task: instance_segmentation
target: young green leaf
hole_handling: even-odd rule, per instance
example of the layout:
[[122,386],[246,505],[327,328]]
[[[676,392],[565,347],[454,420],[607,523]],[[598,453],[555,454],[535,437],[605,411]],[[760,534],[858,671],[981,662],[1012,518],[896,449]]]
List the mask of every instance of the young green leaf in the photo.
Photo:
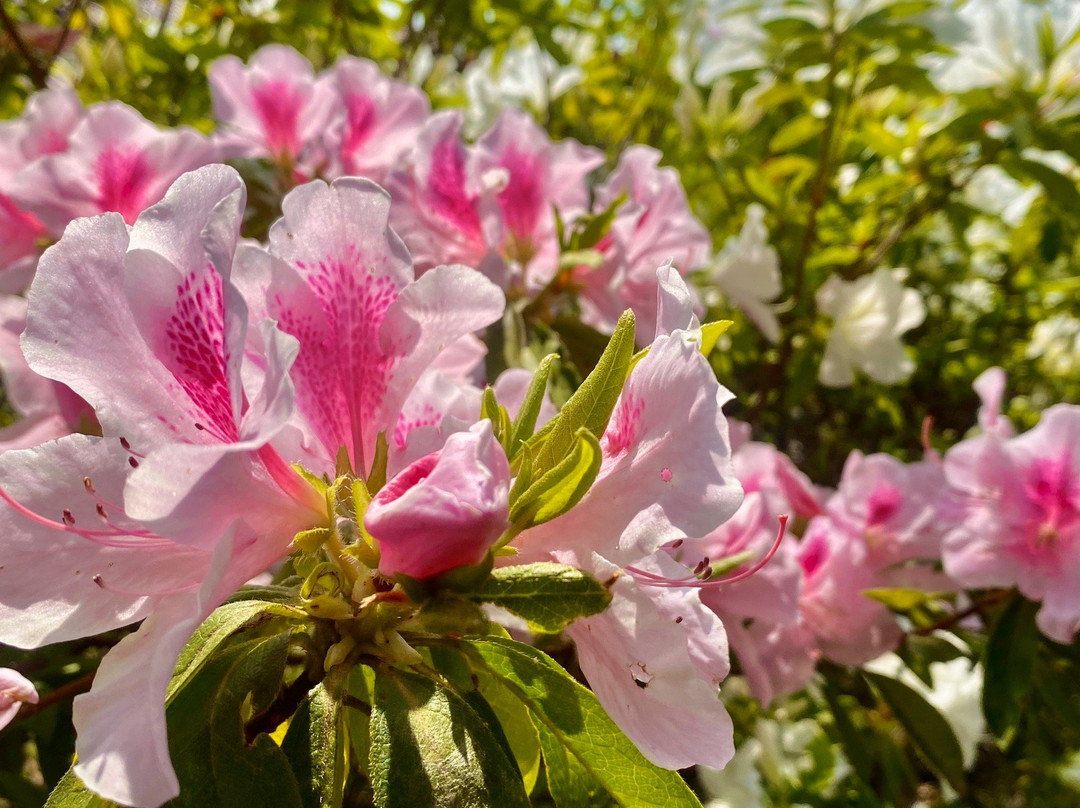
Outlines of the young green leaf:
[[597,477],[602,461],[602,452],[597,438],[584,427],[577,431],[571,452],[552,469],[536,480],[511,503],[510,518],[512,523],[527,527],[544,523],[566,512],[581,500]]
[[566,403],[540,446],[532,445],[535,449],[533,475],[539,476],[556,466],[572,449],[577,431],[583,426],[595,435],[603,434],[622,388],[634,346],[634,314],[629,310],[623,313],[609,342],[594,370]]
[[482,719],[460,696],[428,678],[389,667],[377,672],[371,721],[371,744],[369,769],[378,808],[423,808],[452,805],[464,808],[485,808],[491,806],[528,808],[529,803],[517,768]]
[[511,425],[509,444],[509,456],[511,460],[516,456],[524,442],[533,435],[538,417],[543,403],[551,376],[557,367],[558,354],[548,354],[540,362],[534,374],[517,414]]
[[[580,768],[587,772],[624,808],[653,808],[660,805],[670,808],[700,808],[700,803],[677,772],[660,769],[648,761],[607,715],[591,691],[581,685],[556,663],[537,649],[509,640],[493,637],[462,642],[462,647],[478,667],[495,677],[528,708],[537,726],[542,725],[575,762],[571,774]],[[542,736],[546,762],[550,741],[545,744]],[[582,777],[575,776],[575,782],[582,783]],[[557,756],[552,755],[555,765],[559,765]]]
[[475,601],[495,604],[525,619],[532,630],[538,633],[556,633],[574,619],[602,612],[611,601],[611,594],[603,585],[586,573],[574,567],[547,562],[496,568],[480,588],[468,595]]
[[730,320],[720,320],[703,324],[701,328],[701,342],[700,351],[707,358],[714,348],[720,336],[726,332],[732,326],[734,321]]

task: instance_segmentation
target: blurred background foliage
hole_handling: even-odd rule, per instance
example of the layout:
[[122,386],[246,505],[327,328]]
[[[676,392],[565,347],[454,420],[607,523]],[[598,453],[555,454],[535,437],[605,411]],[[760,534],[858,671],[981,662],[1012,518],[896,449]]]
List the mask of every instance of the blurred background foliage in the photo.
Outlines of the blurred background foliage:
[[[691,206],[712,235],[715,251],[740,230],[749,204],[759,203],[780,262],[783,292],[774,304],[782,335],[775,346],[720,297],[711,314],[736,320],[712,358],[718,376],[739,398],[732,414],[751,423],[755,436],[787,451],[816,482],[833,485],[850,450],[890,452],[908,461],[921,457],[920,426],[932,418],[931,441],[943,450],[974,424],[973,378],[995,364],[1007,369],[1011,416],[1022,430],[1053,402],[1080,402],[1080,320],[1077,234],[1080,230],[1080,67],[1075,40],[1058,36],[1048,12],[1036,33],[1036,50],[1001,72],[998,82],[945,92],[936,71],[959,53],[962,36],[943,14],[962,2],[808,0],[731,1],[497,0],[304,0],[37,2],[4,0],[0,42],[0,119],[14,117],[47,76],[70,80],[86,103],[119,98],[158,124],[214,129],[205,70],[221,54],[247,58],[264,43],[293,45],[321,70],[345,52],[374,59],[389,73],[421,84],[437,106],[466,106],[476,135],[502,103],[524,103],[555,138],[572,137],[605,150],[613,166],[621,149],[635,142],[652,145],[680,172]],[[753,802],[729,796],[729,805],[881,806],[885,805],[1060,806],[1076,804],[1080,779],[1080,699],[1074,677],[1077,652],[1038,639],[1023,680],[1006,680],[1004,696],[1023,706],[1007,733],[983,744],[961,795],[936,774],[931,745],[899,730],[904,718],[855,672],[825,669],[820,686],[769,711],[728,688],[740,740],[755,742]],[[852,280],[879,267],[900,268],[927,304],[927,318],[904,339],[917,368],[908,382],[888,387],[860,375],[851,388],[829,389],[818,382],[818,369],[831,324],[818,312],[814,294],[832,274]],[[15,723],[0,738],[0,794],[15,806],[39,806],[71,755],[70,702],[61,700]],[[38,651],[38,680],[76,693],[108,641]],[[537,78],[523,93],[499,71],[521,49],[535,49]],[[913,669],[960,652],[911,641],[902,649]],[[729,776],[721,792],[740,794]]]

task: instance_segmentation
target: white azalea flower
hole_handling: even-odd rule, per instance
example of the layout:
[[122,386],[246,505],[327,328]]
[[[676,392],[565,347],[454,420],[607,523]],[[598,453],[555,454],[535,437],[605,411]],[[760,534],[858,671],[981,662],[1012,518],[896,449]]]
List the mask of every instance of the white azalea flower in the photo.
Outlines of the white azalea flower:
[[493,49],[486,49],[464,72],[464,88],[468,103],[466,113],[466,132],[471,136],[475,136],[487,129],[494,121],[500,111],[507,106],[518,107],[534,113],[544,113],[552,101],[581,82],[585,74],[578,65],[560,66],[550,54],[540,48],[534,39],[530,38],[519,46],[510,48],[497,60]]
[[1058,314],[1041,321],[1034,326],[1031,338],[1026,350],[1026,358],[1038,360],[1045,370],[1054,375],[1065,376],[1075,373],[1080,369],[1080,320],[1066,314]]
[[765,210],[759,205],[750,205],[747,210],[747,218],[739,235],[728,239],[716,260],[711,274],[713,280],[733,303],[741,308],[768,339],[775,344],[779,339],[779,324],[767,303],[781,294],[782,288],[777,252],[768,245],[764,218]]
[[[960,92],[979,87],[1016,84],[1031,87],[1044,86],[1051,91],[1064,89],[1072,79],[1080,61],[1080,47],[1072,41],[1080,26],[1080,5],[1073,0],[1046,0],[1040,4],[1021,0],[970,0],[959,9],[958,15],[968,28],[967,36],[954,44],[956,56],[938,59],[932,73],[935,82],[945,92]],[[1053,35],[1054,44],[1061,51],[1052,64],[1046,66],[1040,45],[1040,30],[1047,22]]]
[[1025,186],[1010,175],[997,165],[985,165],[974,172],[964,190],[965,201],[973,207],[988,214],[1000,216],[1003,221],[1011,227],[1015,227],[1022,223],[1034,201],[1041,195],[1043,189],[1038,185]]
[[897,279],[893,271],[880,268],[849,283],[834,275],[817,291],[816,301],[821,312],[833,318],[834,325],[827,342],[819,373],[819,380],[827,386],[842,387],[851,385],[854,380],[853,369],[858,368],[875,380],[887,384],[895,384],[907,378],[914,369],[914,363],[905,353],[899,336],[923,322],[926,312],[921,296],[917,291],[905,288]]
[[748,738],[738,749],[732,759],[723,770],[701,767],[697,769],[699,777],[706,794],[712,797],[706,804],[706,808],[764,808],[767,804],[761,776],[756,764],[761,753],[761,743],[755,738]]

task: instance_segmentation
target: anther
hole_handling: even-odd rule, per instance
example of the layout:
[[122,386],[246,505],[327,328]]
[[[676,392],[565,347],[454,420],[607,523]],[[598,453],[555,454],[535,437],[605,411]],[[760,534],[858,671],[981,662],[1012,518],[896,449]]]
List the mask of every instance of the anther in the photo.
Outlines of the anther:
[[74,516],[69,509],[64,509],[62,519],[65,525],[69,526],[74,526],[75,522]]
[[205,431],[206,427],[200,423],[196,422],[194,425],[196,429],[200,431]]
[[129,465],[133,468],[138,468],[139,464],[137,460],[133,457],[129,457],[128,460]]
[[129,442],[126,438],[121,436],[119,439],[121,445],[125,450],[130,451],[131,447]]
[[86,490],[89,494],[95,494],[96,492],[91,479],[89,476],[83,478],[83,483]]
[[109,524],[109,521],[104,505],[99,502],[96,506],[96,510],[100,518],[107,524]]
[[104,589],[104,586],[101,574],[96,574],[92,577],[92,581],[100,588]]

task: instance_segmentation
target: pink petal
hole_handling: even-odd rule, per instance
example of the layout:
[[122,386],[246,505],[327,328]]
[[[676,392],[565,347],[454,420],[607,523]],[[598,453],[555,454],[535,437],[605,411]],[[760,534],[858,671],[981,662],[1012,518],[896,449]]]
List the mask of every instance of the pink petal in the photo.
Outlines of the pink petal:
[[[695,593],[639,586],[626,574],[612,586],[613,602],[602,614],[574,622],[566,631],[576,644],[582,670],[603,707],[650,761],[665,768],[676,769],[698,764],[722,768],[734,753],[731,720],[719,698],[718,685],[728,672],[726,635],[720,620],[701,604]],[[673,575],[678,564],[658,558],[653,562],[641,562],[664,574]],[[611,566],[597,558],[598,573]]]
[[[96,539],[33,522],[6,504],[0,505],[0,521],[5,539],[0,555],[0,641],[21,647],[32,647],[96,634],[140,620],[150,606],[147,596],[197,585],[205,573],[209,554],[143,535],[145,527],[130,519],[120,506],[130,456],[116,440],[73,435],[31,450],[11,451],[0,456],[0,485],[9,497],[36,514],[59,523],[68,510],[76,527],[101,534],[110,530],[116,535]],[[103,501],[110,525],[104,524],[96,508]],[[83,484],[90,477],[96,497]],[[103,542],[126,546],[105,546]]]

